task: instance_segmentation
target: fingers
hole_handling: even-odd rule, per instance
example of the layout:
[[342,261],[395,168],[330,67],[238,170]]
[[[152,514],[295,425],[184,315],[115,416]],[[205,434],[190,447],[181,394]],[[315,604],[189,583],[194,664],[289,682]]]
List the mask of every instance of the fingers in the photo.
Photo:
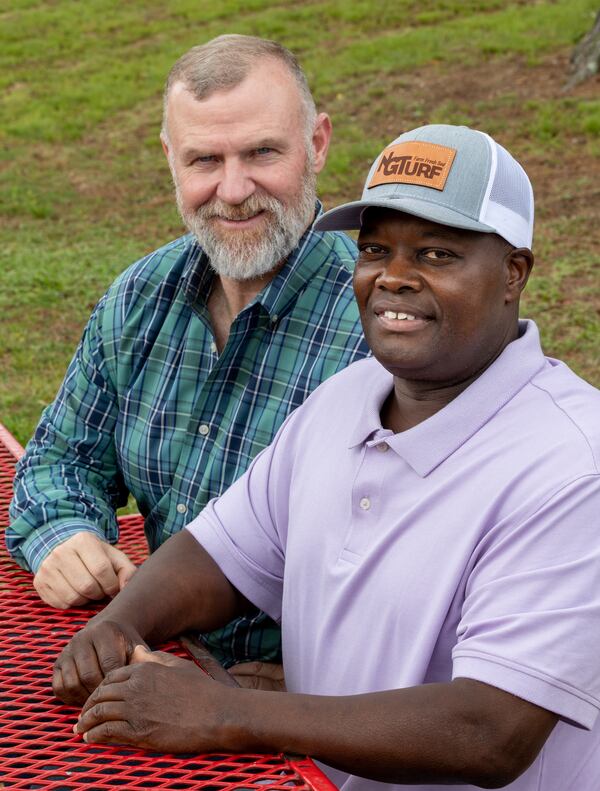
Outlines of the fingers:
[[83,733],[82,738],[86,743],[137,746],[144,746],[139,744],[133,732],[129,723],[125,721],[111,721],[103,721],[99,726],[93,728]]
[[84,605],[88,600],[85,596],[81,596],[70,584],[64,577],[59,569],[51,573],[49,569],[40,567],[40,569],[34,578],[33,584],[41,600],[52,607],[59,609],[64,609]]
[[104,675],[93,645],[84,643],[79,647],[76,660],[71,652],[64,651],[55,664],[53,671],[52,685],[55,695],[69,705],[82,705],[103,680]]
[[74,733],[81,734],[85,742],[127,744],[139,744],[138,730],[132,722],[133,711],[131,704],[132,691],[130,684],[133,668],[128,666],[119,668],[107,675],[103,682],[90,696],[84,705],[77,722],[73,728]]
[[[124,701],[125,684],[121,682],[126,681],[128,677],[115,671],[90,697],[84,706],[76,724],[73,728],[74,734],[81,734],[85,742],[130,744],[132,735],[129,720],[130,709]],[[119,677],[123,680],[117,683]]]
[[194,663],[166,652],[158,651],[152,651],[146,646],[136,645],[130,657],[129,662],[131,664],[147,662],[152,662],[168,666],[187,666],[194,665]]
[[233,676],[241,687],[249,689],[255,689],[271,691],[285,691],[285,682],[283,668],[281,664],[261,662],[244,662],[233,666],[229,669],[229,673]]
[[[83,706],[78,722],[80,722],[87,713],[96,706],[102,703],[111,702],[124,702],[127,690],[126,685],[131,676],[131,667],[125,666],[112,671],[93,692],[87,699]],[[96,712],[97,721],[100,713]],[[84,722],[90,722],[89,718]]]
[[97,688],[108,674],[127,665],[128,659],[135,645],[145,645],[139,635],[130,633],[116,623],[93,620],[72,639],[56,661],[53,676],[53,690],[58,698],[71,705],[84,703],[92,692]]
[[34,585],[42,600],[54,607],[61,609],[80,605],[90,601],[116,595],[132,576],[137,568],[124,553],[99,538],[93,533],[82,531],[55,547],[42,563],[34,579]]
[[[206,748],[216,748],[218,741],[214,738],[222,719],[222,701],[213,704],[207,690],[220,686],[206,678],[193,662],[185,662],[185,667],[165,667],[153,661],[128,665],[111,672],[89,698],[83,707],[73,732],[82,735],[86,742],[119,743],[164,752],[199,752]],[[210,713],[205,723],[206,709]]]
[[125,553],[113,546],[107,544],[105,550],[110,561],[113,569],[117,576],[119,590],[122,590],[136,571],[138,569]]
[[[82,735],[84,741],[96,741],[92,732],[92,739],[88,735],[89,731],[95,732],[96,737],[101,736],[101,731],[98,726],[108,722],[114,722],[126,724],[126,712],[122,702],[106,702],[104,703],[98,703],[84,715],[82,715],[73,727],[73,733]],[[104,732],[105,737],[112,734]]]

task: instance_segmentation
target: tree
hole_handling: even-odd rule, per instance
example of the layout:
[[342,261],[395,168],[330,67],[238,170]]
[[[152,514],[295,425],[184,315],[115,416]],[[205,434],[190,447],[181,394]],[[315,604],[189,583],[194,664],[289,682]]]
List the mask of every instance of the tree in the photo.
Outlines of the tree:
[[599,10],[593,27],[575,47],[571,56],[571,75],[564,88],[565,91],[569,90],[576,85],[581,82],[592,77],[600,72],[600,12]]

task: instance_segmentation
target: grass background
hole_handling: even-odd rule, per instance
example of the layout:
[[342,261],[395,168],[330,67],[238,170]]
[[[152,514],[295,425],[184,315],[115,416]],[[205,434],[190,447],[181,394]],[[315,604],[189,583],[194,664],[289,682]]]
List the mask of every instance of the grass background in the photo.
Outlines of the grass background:
[[0,419],[23,444],[30,436],[43,406],[54,396],[91,308],[115,275],[138,258],[182,232],[173,203],[169,172],[159,144],[162,84],[171,65],[187,48],[224,32],[249,33],[277,39],[292,49],[304,66],[319,106],[332,114],[335,134],[328,165],[320,181],[320,193],[327,207],[359,195],[368,166],[381,147],[405,129],[428,122],[468,123],[492,134],[521,160],[532,177],[537,201],[536,266],[522,312],[538,321],[547,353],[564,358],[578,373],[600,386],[599,203],[600,107],[598,78],[564,94],[569,55],[575,42],[592,26],[599,0],[439,0],[297,0],[290,2],[219,0],[127,0],[5,0],[0,6],[0,89],[1,93],[0,170]]

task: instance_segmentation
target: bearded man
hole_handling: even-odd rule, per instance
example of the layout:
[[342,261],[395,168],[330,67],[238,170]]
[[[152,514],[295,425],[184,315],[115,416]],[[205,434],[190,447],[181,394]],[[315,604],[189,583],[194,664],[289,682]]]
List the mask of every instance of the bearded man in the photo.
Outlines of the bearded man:
[[[272,41],[230,34],[189,50],[173,67],[166,83],[161,141],[172,172],[179,211],[190,233],[139,260],[116,280],[96,306],[55,401],[46,410],[18,468],[6,544],[16,561],[35,573],[34,584],[42,600],[60,609],[115,595],[136,571],[130,559],[113,545],[119,537],[115,511],[132,493],[145,520],[145,532],[151,551],[184,526],[245,471],[256,454],[269,444],[286,417],[325,379],[368,353],[352,293],[353,242],[341,233],[316,232],[312,225],[322,211],[315,192],[316,176],[324,166],[331,135],[330,118],[317,112],[305,77],[292,53]],[[209,647],[225,665],[256,660],[277,662],[280,655],[279,629],[257,610],[205,638]]]

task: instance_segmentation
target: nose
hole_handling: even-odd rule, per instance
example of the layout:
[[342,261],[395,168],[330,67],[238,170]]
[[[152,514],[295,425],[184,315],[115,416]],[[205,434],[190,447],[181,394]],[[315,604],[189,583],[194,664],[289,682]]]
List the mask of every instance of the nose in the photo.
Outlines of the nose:
[[256,186],[247,169],[241,161],[237,160],[226,160],[221,169],[219,181],[216,192],[217,197],[231,205],[239,205],[256,191]]
[[396,251],[393,255],[387,258],[381,271],[378,275],[375,284],[379,288],[397,293],[408,290],[415,291],[420,291],[423,287],[423,281],[416,262],[410,252],[406,251]]

